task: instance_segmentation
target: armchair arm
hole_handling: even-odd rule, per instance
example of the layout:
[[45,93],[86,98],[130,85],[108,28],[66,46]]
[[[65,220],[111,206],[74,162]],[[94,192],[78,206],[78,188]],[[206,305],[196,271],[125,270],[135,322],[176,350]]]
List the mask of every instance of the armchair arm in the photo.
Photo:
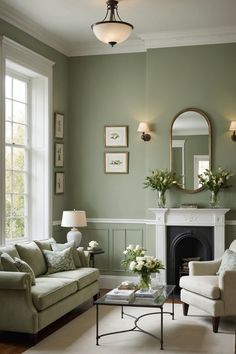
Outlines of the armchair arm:
[[189,274],[190,276],[197,275],[215,275],[219,268],[221,263],[221,259],[216,259],[218,260],[208,261],[190,261],[189,264]]
[[219,287],[221,291],[221,297],[224,303],[225,311],[225,315],[236,315],[236,271],[234,270],[229,270],[231,271],[226,271],[222,274],[219,275]]

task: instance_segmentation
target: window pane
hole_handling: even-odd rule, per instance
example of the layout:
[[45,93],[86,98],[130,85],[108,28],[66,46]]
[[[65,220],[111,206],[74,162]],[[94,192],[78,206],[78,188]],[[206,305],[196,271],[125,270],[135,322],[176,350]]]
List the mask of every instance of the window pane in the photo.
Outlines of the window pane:
[[6,231],[6,239],[10,239],[11,237],[11,220],[10,218],[6,218],[5,233]]
[[13,121],[15,122],[22,123],[26,123],[26,105],[24,103],[14,102],[13,103]]
[[24,217],[24,195],[13,195],[13,215],[16,216],[20,216]]
[[25,221],[24,223],[24,218],[16,218],[14,219],[13,220],[13,238],[23,238],[24,236],[24,227]]
[[12,78],[8,76],[6,76],[5,85],[5,93],[7,98],[12,98]]
[[13,169],[15,170],[24,171],[25,167],[25,152],[23,148],[13,148]]
[[26,126],[21,124],[17,124],[13,123],[13,143],[20,145],[25,145],[26,139]]
[[5,131],[5,139],[6,143],[11,144],[12,142],[12,124],[8,122],[6,122]]
[[13,120],[12,119],[12,101],[8,99],[6,99],[5,102],[5,119],[9,121]]
[[13,172],[13,189],[14,193],[18,193],[22,194],[26,191],[23,190],[25,189],[24,186],[24,174],[22,173]]
[[24,102],[28,101],[26,99],[26,83],[22,81],[15,79],[13,79],[13,99],[19,101]]
[[5,200],[6,204],[5,208],[6,216],[7,217],[9,218],[11,215],[11,196],[10,194],[6,194],[6,198]]
[[8,193],[12,192],[11,189],[11,174],[8,170],[6,173],[5,185],[5,189],[6,193]]
[[11,151],[12,149],[10,147],[6,147],[5,152],[5,166],[7,170],[8,168],[8,170],[12,168],[11,157]]

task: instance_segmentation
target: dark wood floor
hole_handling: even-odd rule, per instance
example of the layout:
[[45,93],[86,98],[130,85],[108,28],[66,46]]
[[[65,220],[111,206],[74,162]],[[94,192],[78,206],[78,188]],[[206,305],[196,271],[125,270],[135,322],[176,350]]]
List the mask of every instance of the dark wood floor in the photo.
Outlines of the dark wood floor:
[[[0,354],[20,354],[32,346],[29,340],[29,336],[24,334],[16,333],[12,333],[0,332]],[[40,341],[48,336],[81,314],[86,311],[94,305],[92,300],[85,303],[64,316],[47,327],[38,333],[38,341]],[[101,289],[100,293],[103,295],[109,290],[106,289]],[[177,303],[180,301],[176,298],[175,301]]]

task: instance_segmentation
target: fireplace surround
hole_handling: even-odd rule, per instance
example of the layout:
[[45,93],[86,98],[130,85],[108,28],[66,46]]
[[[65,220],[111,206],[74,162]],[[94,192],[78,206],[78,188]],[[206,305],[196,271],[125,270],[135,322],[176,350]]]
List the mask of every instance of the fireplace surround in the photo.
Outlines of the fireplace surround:
[[[225,249],[225,214],[231,209],[222,209],[192,208],[148,208],[155,216],[155,230],[156,252],[156,257],[160,259],[164,262],[166,269],[159,274],[158,276],[161,283],[167,283],[167,267],[169,266],[167,257],[167,253],[169,258],[170,250],[167,249],[168,245],[167,239],[168,227],[172,226],[181,227],[187,227],[187,229],[190,233],[195,231],[195,235],[197,234],[201,247],[203,247],[204,243],[200,233],[196,232],[197,228],[206,227],[212,230],[212,253],[203,258],[207,258],[216,259],[221,257]],[[196,237],[192,238],[196,240]]]

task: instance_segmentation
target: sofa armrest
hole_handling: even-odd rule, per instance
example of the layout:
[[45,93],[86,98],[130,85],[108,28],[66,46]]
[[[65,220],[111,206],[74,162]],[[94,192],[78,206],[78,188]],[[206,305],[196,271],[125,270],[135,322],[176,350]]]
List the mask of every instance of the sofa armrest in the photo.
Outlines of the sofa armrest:
[[236,271],[234,270],[229,270],[231,271],[226,271],[222,274],[219,275],[219,287],[221,291],[221,297],[224,302],[225,314],[226,315],[236,315]]
[[1,271],[0,274],[0,289],[11,289],[20,290],[25,289],[30,287],[31,281],[30,275],[28,273],[18,272],[13,272]]
[[84,247],[78,247],[77,250],[79,254],[80,259],[82,267],[89,267],[90,263],[90,256],[89,251],[84,250]]
[[221,259],[216,259],[218,260],[208,261],[190,261],[189,264],[189,275],[193,276],[194,275],[215,275],[219,268],[221,263]]

